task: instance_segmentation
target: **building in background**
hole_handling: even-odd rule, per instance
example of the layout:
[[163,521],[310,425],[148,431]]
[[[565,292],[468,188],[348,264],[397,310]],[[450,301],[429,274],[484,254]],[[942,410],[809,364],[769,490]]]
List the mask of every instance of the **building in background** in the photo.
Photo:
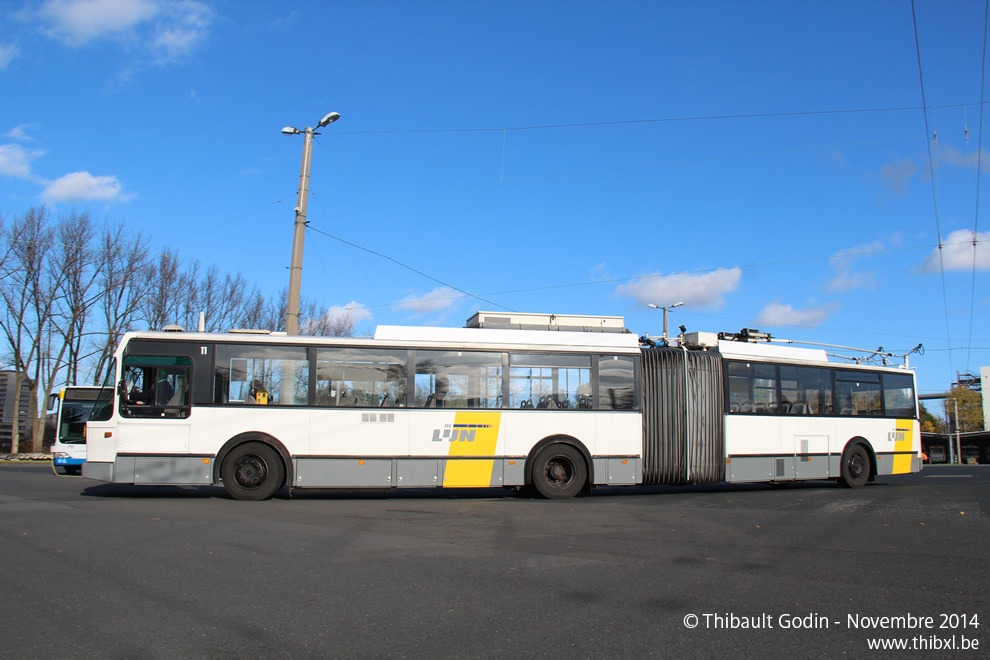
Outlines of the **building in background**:
[[0,452],[9,452],[11,448],[12,432],[14,422],[18,423],[20,443],[30,442],[28,417],[30,390],[30,381],[26,378],[22,384],[20,395],[15,390],[15,372],[11,370],[2,370],[0,374]]

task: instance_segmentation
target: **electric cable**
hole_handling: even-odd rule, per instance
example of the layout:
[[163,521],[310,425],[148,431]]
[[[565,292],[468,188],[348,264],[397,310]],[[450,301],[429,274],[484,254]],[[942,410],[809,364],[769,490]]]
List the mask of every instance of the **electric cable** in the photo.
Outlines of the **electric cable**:
[[[943,309],[945,320],[947,343],[951,343],[951,333],[949,319],[947,292],[943,254],[943,245],[938,206],[937,193],[937,187],[935,177],[934,161],[932,151],[932,142],[926,138],[928,154],[928,161],[932,185],[932,191],[934,214],[938,240],[938,253],[943,299]],[[915,0],[912,0],[911,5],[919,75],[919,79],[926,136],[930,135],[921,56],[915,5]],[[949,359],[950,372],[954,371],[950,352]]]
[[367,252],[374,255],[390,261],[408,270],[472,298],[474,298],[486,303],[507,311],[515,312],[515,310],[477,295],[461,289],[412,267],[392,257],[367,248],[334,235],[314,227],[309,227],[309,229],[333,239]]
[[[696,116],[590,122],[502,127],[423,129],[373,130],[361,131],[334,131],[334,135],[395,134],[436,133],[523,131],[586,127],[677,122],[782,117],[812,116],[820,115],[891,112],[924,109],[924,106],[911,106],[847,109],[739,114]],[[939,108],[949,108],[965,106],[965,102],[935,106]]]
[[[981,73],[981,96],[979,132],[977,155],[976,182],[976,190],[973,237],[973,259],[971,275],[971,293],[968,344],[972,345],[972,337],[975,313],[976,268],[977,264],[977,244],[979,212],[982,148],[983,126],[983,102],[985,91],[986,69],[986,60],[988,25],[990,21],[990,0],[985,3],[984,37]],[[968,371],[971,363],[971,354],[967,353],[966,366]]]

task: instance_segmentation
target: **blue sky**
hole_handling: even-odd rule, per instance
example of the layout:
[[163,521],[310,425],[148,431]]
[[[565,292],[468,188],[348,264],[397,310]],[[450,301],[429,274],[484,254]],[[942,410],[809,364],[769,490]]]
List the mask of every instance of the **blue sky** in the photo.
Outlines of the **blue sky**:
[[[240,273],[271,294],[286,286],[303,137],[281,135],[282,126],[312,127],[329,111],[343,115],[314,144],[303,296],[349,310],[365,330],[379,324],[460,325],[478,309],[624,316],[633,332],[660,334],[663,316],[646,304],[686,303],[671,313],[671,326],[713,332],[755,327],[779,337],[906,352],[921,341],[927,352],[911,357],[923,392],[943,391],[960,371],[990,365],[990,223],[983,219],[990,193],[977,170],[986,7],[982,2],[917,0],[916,11],[928,128],[927,133],[911,2],[362,2],[356,3],[159,0],[11,0],[0,8],[0,212],[9,217],[44,202],[56,213],[78,209],[149,233],[154,247]],[[990,136],[986,137],[981,168],[990,172]]]

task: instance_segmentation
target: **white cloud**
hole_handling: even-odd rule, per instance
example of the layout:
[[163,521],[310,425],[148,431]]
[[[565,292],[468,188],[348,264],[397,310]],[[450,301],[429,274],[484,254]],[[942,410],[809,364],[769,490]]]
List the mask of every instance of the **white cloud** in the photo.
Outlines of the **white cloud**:
[[[919,153],[902,159],[896,159],[881,166],[879,174],[881,180],[888,190],[896,196],[902,196],[907,193],[912,179],[916,174],[923,183],[930,183],[929,153]],[[975,169],[979,165],[984,173],[990,172],[990,150],[985,148],[978,152],[966,152],[951,143],[944,143],[936,146],[932,153],[933,163],[936,168],[949,166],[966,169]]]
[[696,274],[692,273],[665,275],[659,273],[646,276],[635,281],[616,288],[614,295],[630,297],[643,304],[667,305],[676,302],[684,302],[686,306],[719,308],[725,301],[724,296],[738,288],[742,273],[739,267],[729,269],[720,269],[706,273]]
[[990,152],[985,147],[979,152],[966,153],[950,143],[936,149],[937,164],[945,164],[952,165],[968,169],[974,169],[979,165],[984,173],[990,171]]
[[40,150],[28,150],[17,144],[0,145],[0,174],[12,177],[25,179],[39,183],[44,183],[43,179],[32,173],[31,162],[45,153]]
[[67,174],[49,184],[42,193],[42,198],[46,201],[60,202],[64,201],[83,200],[90,201],[94,200],[111,201],[125,200],[129,197],[122,192],[122,185],[116,176],[94,176],[84,171]]
[[6,137],[22,141],[30,142],[34,140],[27,134],[26,129],[37,127],[33,124],[20,124],[9,131],[5,136]]
[[[126,201],[134,196],[123,192],[123,186],[116,176],[95,176],[85,171],[69,173],[53,181],[33,173],[32,161],[44,155],[45,151],[38,149],[26,149],[21,145],[11,143],[0,145],[0,176],[4,176],[26,180],[45,187],[40,196],[45,202],[79,201]],[[31,141],[25,130],[28,126],[23,124],[11,130],[6,136],[26,141]]]
[[126,76],[135,69],[145,68],[149,65],[163,65],[171,63],[191,53],[208,36],[215,14],[210,5],[194,0],[47,0],[35,16],[44,24],[48,35],[70,47],[79,47],[103,39],[115,39],[143,50],[144,56],[132,64]]
[[449,308],[459,301],[463,296],[450,287],[440,287],[420,296],[412,295],[408,296],[395,305],[395,311],[410,312],[415,316],[420,316]]
[[16,58],[19,53],[19,49],[13,44],[0,44],[0,70],[5,70],[12,60]]
[[885,250],[886,246],[878,241],[873,243],[860,246],[841,251],[830,259],[830,265],[837,271],[835,276],[826,284],[826,290],[830,292],[844,292],[861,288],[872,290],[876,288],[875,275],[877,271],[855,271],[854,264],[857,258],[862,258],[872,253]]
[[804,309],[794,309],[792,305],[788,305],[777,303],[771,303],[764,308],[756,322],[761,326],[793,326],[816,327],[822,323],[835,306],[830,304],[815,306]]
[[913,161],[912,157],[908,156],[902,160],[896,160],[881,167],[880,176],[883,181],[889,190],[896,196],[902,196],[907,193],[910,180],[918,170]]
[[119,34],[131,31],[139,25],[156,17],[161,9],[160,3],[153,0],[49,0],[42,5],[38,15],[49,24],[49,34],[71,46],[79,46],[109,34]]
[[875,275],[877,271],[861,271],[855,272],[851,270],[843,270],[838,273],[827,283],[826,288],[827,292],[840,293],[856,289],[863,289],[874,290],[876,287]]
[[293,10],[286,16],[282,17],[275,20],[274,25],[279,26],[283,26],[287,27],[291,26],[296,23],[299,16],[298,10]]
[[[972,230],[955,230],[945,238],[941,252],[941,267],[948,271],[967,271],[973,269],[975,264],[976,270],[990,270],[990,231],[976,233],[976,245],[973,244],[974,236]],[[940,268],[939,248],[935,248],[928,256],[919,269],[924,272],[938,272]]]
[[349,318],[355,325],[372,317],[372,312],[364,305],[355,301],[352,301],[344,305],[329,307],[325,316],[332,321],[341,318]]
[[188,0],[165,5],[165,18],[156,29],[153,39],[155,64],[166,64],[179,59],[194,51],[208,36],[210,26],[214,17],[214,10],[204,3]]

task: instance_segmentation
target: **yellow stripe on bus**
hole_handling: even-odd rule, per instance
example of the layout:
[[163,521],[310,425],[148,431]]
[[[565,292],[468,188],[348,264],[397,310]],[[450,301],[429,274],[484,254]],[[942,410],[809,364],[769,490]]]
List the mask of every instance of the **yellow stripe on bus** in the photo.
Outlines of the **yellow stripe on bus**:
[[893,459],[892,474],[911,473],[914,444],[913,432],[914,424],[913,420],[897,420],[897,424],[895,446],[895,455]]
[[[501,413],[489,412],[456,412],[450,442],[448,456],[482,456],[489,457],[494,455],[497,443]],[[443,487],[490,487],[494,465],[494,459],[482,459],[464,460],[448,459],[444,473]]]

